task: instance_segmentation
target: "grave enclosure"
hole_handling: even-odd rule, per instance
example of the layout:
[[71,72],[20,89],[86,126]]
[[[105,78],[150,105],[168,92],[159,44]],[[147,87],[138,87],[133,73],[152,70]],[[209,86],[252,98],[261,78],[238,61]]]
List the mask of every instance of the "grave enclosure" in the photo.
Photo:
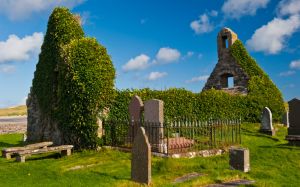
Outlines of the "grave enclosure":
[[241,143],[240,130],[241,121],[239,119],[231,120],[210,120],[206,121],[190,120],[165,122],[163,114],[163,101],[154,99],[143,102],[138,96],[134,96],[131,101],[129,106],[130,120],[128,121],[114,120],[103,120],[103,126],[104,130],[103,135],[104,144],[108,146],[119,147],[128,149],[132,148],[134,140],[137,130],[141,127],[143,127],[150,143],[152,152],[170,156],[180,153],[188,153],[194,155],[208,155],[212,153],[202,151],[207,150],[222,149],[231,145],[235,145]]

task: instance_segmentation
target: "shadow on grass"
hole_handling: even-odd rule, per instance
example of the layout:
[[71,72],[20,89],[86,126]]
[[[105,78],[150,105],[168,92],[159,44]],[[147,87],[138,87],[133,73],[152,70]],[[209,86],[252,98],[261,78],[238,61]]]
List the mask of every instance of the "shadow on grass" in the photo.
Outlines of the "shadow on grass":
[[13,144],[5,142],[0,142],[0,146],[1,148],[16,147],[23,146],[26,144],[22,141],[18,141],[17,143]]
[[262,137],[270,139],[274,141],[278,141],[276,142],[280,141],[278,138],[270,136],[271,135],[266,135],[259,132],[254,132],[246,129],[242,129],[243,133],[244,134],[249,136]]
[[284,144],[280,144],[271,146],[260,146],[258,147],[265,148],[272,148],[270,149],[275,148],[283,149],[296,150],[300,150],[300,147],[298,146],[291,145],[288,143]]
[[91,171],[94,173],[101,176],[102,177],[109,179],[108,178],[115,180],[124,180],[131,181],[130,177],[127,177],[119,176],[107,173],[101,172]]
[[44,154],[46,155],[41,154],[39,155],[35,155],[31,157],[27,157],[26,160],[26,162],[31,161],[41,160],[48,159],[57,159],[61,158],[61,157],[60,153],[51,153],[49,154],[48,152],[48,155]]

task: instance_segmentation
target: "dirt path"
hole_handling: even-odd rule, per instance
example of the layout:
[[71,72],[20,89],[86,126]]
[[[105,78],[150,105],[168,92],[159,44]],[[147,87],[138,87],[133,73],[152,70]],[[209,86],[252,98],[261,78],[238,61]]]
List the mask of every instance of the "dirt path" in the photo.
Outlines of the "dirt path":
[[27,128],[27,116],[1,116],[0,119],[0,134],[18,133],[25,133]]

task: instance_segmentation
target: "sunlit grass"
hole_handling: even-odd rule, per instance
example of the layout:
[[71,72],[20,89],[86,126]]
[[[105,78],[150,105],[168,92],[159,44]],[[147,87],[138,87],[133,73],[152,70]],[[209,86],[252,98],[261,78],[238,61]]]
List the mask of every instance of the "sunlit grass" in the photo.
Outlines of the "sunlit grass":
[[[202,186],[207,184],[216,183],[238,179],[248,179],[256,181],[255,186],[298,186],[300,175],[300,147],[286,145],[288,141],[284,140],[287,131],[286,127],[276,126],[277,130],[275,138],[258,133],[259,128],[259,124],[243,124],[242,146],[250,148],[251,172],[245,173],[229,169],[229,161],[228,154],[206,158],[185,158],[177,159],[152,157],[152,186]],[[34,156],[26,160],[26,163],[18,163],[13,160],[0,159],[0,176],[1,186],[141,186],[130,180],[130,164],[131,154],[117,151],[103,149],[99,152],[95,151],[88,151],[78,152],[69,157],[65,157],[61,158],[59,154],[50,154]],[[22,134],[0,135],[0,148],[21,145]],[[190,181],[178,184],[171,183],[180,176],[194,172],[203,173],[204,175]]]

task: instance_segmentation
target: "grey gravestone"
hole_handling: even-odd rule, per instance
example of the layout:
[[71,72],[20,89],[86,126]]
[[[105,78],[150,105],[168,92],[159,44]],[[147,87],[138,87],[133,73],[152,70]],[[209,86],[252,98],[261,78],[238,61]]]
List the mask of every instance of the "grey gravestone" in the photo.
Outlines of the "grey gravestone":
[[137,131],[137,133],[134,140],[132,151],[131,172],[131,179],[136,182],[143,183],[147,184],[148,186],[151,182],[151,147],[149,143],[148,138],[143,127],[139,127]]
[[300,145],[300,100],[296,98],[288,102],[289,104],[289,122],[288,135],[286,138],[290,143]]
[[244,172],[249,172],[250,170],[250,163],[249,150],[244,148],[230,148],[229,152],[230,160],[230,167],[233,169],[240,170]]
[[265,107],[262,112],[261,127],[260,132],[267,134],[272,136],[275,135],[275,131],[272,124],[272,114],[269,108],[267,107]]
[[283,126],[289,127],[289,112],[288,112],[284,113],[284,114],[282,118],[282,123],[285,125]]
[[141,119],[142,115],[143,107],[143,103],[140,97],[136,95],[134,96],[133,96],[129,105],[129,113],[130,121],[129,136],[133,138],[134,137],[135,137],[137,131],[140,126]]
[[144,115],[145,127],[147,135],[148,136],[153,150],[156,151],[162,152],[164,148],[163,143],[163,130],[164,116],[163,109],[164,105],[163,101],[155,99],[151,99],[151,100],[146,101],[144,107]]

